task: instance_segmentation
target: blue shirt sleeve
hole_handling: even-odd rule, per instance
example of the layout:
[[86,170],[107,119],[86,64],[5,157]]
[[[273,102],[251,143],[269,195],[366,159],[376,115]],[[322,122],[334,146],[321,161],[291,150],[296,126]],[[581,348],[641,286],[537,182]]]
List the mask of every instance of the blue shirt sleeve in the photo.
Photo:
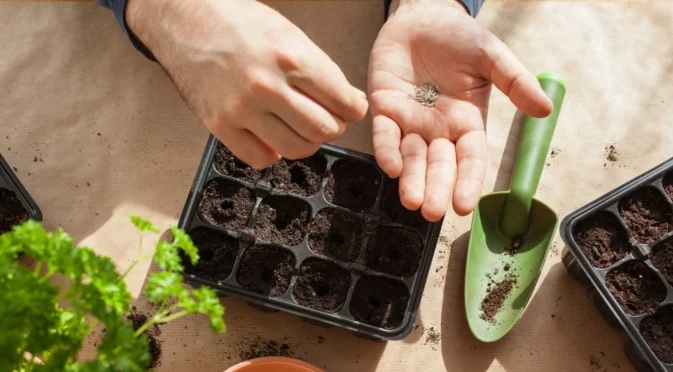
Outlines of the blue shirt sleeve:
[[[465,7],[468,11],[468,12],[472,17],[476,17],[484,2],[484,0],[459,0]],[[384,0],[386,19],[388,14],[391,0]]]
[[[142,42],[136,37],[128,27],[125,15],[127,3],[127,0],[96,0],[97,3],[107,8],[112,10],[123,31],[136,49],[149,59],[156,62],[156,59],[148,48],[144,46]],[[143,0],[136,0],[141,1]]]

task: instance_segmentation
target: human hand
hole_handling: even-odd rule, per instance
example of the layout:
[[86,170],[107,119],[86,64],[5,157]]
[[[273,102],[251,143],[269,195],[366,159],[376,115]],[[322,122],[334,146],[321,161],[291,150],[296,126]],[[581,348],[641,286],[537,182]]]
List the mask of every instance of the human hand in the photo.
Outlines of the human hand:
[[481,195],[486,168],[487,143],[485,130],[489,97],[492,83],[510,98],[514,105],[523,112],[534,117],[546,117],[552,112],[552,103],[542,90],[534,75],[527,71],[502,42],[468,15],[464,7],[455,0],[394,0],[391,6],[391,16],[381,30],[371,53],[369,71],[369,86],[373,123],[373,143],[377,162],[390,177],[400,177],[400,197],[403,205],[410,210],[420,209],[426,220],[436,221],[442,218],[452,200],[454,211],[460,215],[469,214],[476,206]]
[[348,124],[363,119],[368,107],[365,94],[351,85],[339,67],[298,28],[271,8],[254,0],[205,0],[197,1],[175,0],[129,0],[127,10],[127,21],[131,30],[154,55],[173,80],[185,101],[213,134],[241,160],[258,169],[272,165],[281,157],[296,159],[307,157],[316,152],[321,144],[339,138]]

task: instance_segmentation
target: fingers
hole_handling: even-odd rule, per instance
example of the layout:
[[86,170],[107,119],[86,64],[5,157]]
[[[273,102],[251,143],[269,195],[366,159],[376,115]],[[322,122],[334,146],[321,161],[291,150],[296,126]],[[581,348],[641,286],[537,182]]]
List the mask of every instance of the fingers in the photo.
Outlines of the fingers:
[[367,112],[368,104],[365,93],[351,85],[339,67],[321,51],[316,53],[317,61],[308,65],[294,74],[289,74],[289,82],[298,89],[346,123],[353,123],[361,120]]
[[403,206],[410,210],[416,210],[420,208],[423,203],[425,192],[425,184],[427,164],[427,152],[428,148],[424,139],[419,134],[409,134],[404,137],[401,142],[400,149],[403,167],[399,183],[400,199]]
[[431,142],[427,154],[427,168],[425,194],[421,210],[423,216],[427,221],[435,222],[441,219],[445,214],[450,203],[453,192],[456,173],[456,153],[454,144],[446,138],[438,138]]
[[261,170],[275,163],[280,159],[280,155],[269,147],[256,136],[248,130],[220,125],[216,128],[220,130],[214,130],[213,134],[239,159],[257,170]]
[[486,160],[487,150],[486,135],[484,131],[477,130],[466,133],[458,139],[456,146],[457,176],[453,198],[453,207],[455,212],[459,215],[463,216],[468,214],[473,211],[477,204],[481,195],[486,169]]
[[273,114],[267,113],[255,117],[250,120],[247,125],[248,129],[271,149],[285,158],[292,160],[302,159],[312,155],[320,148],[320,143],[314,143],[307,140],[298,134],[285,122]]
[[400,176],[403,168],[402,156],[400,152],[401,135],[401,131],[398,124],[388,117],[382,115],[378,115],[373,118],[373,147],[376,160],[379,165],[386,174],[392,178],[396,178]]
[[309,142],[316,143],[330,142],[340,137],[344,132],[346,128],[346,124],[339,118],[334,116],[324,108],[302,93],[295,90],[290,87],[286,86],[280,94],[273,98],[269,109],[292,128],[297,134],[304,138]]
[[539,83],[535,76],[527,70],[513,54],[506,45],[495,36],[491,35],[483,46],[485,58],[481,63],[480,68],[484,76],[495,84],[497,88],[507,95],[515,106],[525,114],[536,117],[547,117],[552,111],[552,102],[541,88]]

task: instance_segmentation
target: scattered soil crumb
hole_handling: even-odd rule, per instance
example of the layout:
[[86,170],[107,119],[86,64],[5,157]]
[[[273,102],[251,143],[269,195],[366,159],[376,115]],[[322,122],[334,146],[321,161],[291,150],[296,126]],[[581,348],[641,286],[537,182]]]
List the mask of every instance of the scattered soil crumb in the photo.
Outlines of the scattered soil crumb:
[[509,271],[511,267],[512,266],[508,263],[507,263],[504,268],[505,271]]
[[433,107],[435,103],[439,96],[439,91],[438,87],[434,84],[429,83],[425,83],[415,87],[415,100],[425,106],[429,107]]
[[611,161],[609,162],[614,162],[618,161],[619,153],[618,153],[614,144],[610,144],[605,147],[606,156],[606,160]]
[[482,302],[480,309],[482,313],[479,318],[491,323],[495,323],[495,317],[502,307],[505,301],[516,284],[517,282],[517,278],[510,274],[502,281],[490,286],[487,291],[487,295]]
[[524,240],[522,237],[518,236],[514,238],[513,238],[509,246],[505,247],[505,249],[510,255],[514,255],[518,253],[519,248],[524,244]]
[[554,158],[562,151],[558,148],[552,148],[550,155],[552,159],[553,158]]
[[426,341],[425,339],[424,345],[429,345],[434,349],[440,343],[441,339],[441,333],[434,328],[435,327],[430,327],[427,331]]
[[594,355],[590,355],[589,359],[592,370],[597,370],[601,368],[602,366],[601,361]]
[[241,360],[249,360],[257,358],[273,356],[290,357],[296,357],[294,352],[287,343],[279,343],[278,341],[270,340],[263,340],[258,337],[257,338],[250,340],[243,344],[243,349],[241,351],[239,356]]
[[317,339],[318,344],[322,344],[326,341],[325,337],[324,337],[320,335],[319,336],[318,334]]

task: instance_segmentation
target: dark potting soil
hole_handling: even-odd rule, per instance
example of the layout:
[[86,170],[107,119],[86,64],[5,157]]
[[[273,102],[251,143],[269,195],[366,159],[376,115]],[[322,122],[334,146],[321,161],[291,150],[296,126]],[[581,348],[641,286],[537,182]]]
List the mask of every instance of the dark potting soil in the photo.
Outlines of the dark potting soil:
[[655,246],[652,251],[650,255],[650,259],[652,263],[663,275],[668,282],[673,286],[673,238],[669,238]]
[[351,275],[347,270],[334,263],[315,258],[308,258],[301,265],[296,281],[293,292],[294,299],[301,305],[314,309],[330,312],[335,312],[341,309],[345,302],[351,282]]
[[215,155],[214,165],[216,170],[221,173],[227,175],[238,178],[242,180],[254,183],[260,180],[263,175],[263,171],[256,170],[234,156],[227,148],[222,145],[221,144]]
[[517,236],[512,239],[507,247],[505,247],[505,251],[508,253],[513,256],[517,254],[519,250],[523,245],[525,241],[522,237],[518,236]]
[[0,235],[11,230],[14,225],[18,225],[28,220],[30,216],[15,193],[7,189],[0,188]]
[[644,319],[640,326],[640,330],[643,337],[652,350],[659,359],[665,363],[673,363],[673,306],[666,306],[658,311],[657,313]]
[[365,257],[365,264],[371,269],[384,273],[401,277],[408,277],[414,274],[418,268],[423,247],[423,241],[420,235],[413,231],[407,229],[387,226],[378,226],[375,231],[373,240],[368,245]]
[[286,196],[277,196],[273,195],[264,199],[259,207],[254,228],[254,232],[259,238],[289,246],[293,246],[301,243],[306,233],[306,225],[308,224],[311,212],[311,208],[309,204],[302,200],[297,198]]
[[333,258],[340,261],[349,263],[354,261],[359,257],[363,242],[365,225],[363,220],[347,212],[336,209],[327,208],[320,211],[315,217],[309,226],[309,248],[316,253]]
[[653,243],[673,227],[673,214],[664,196],[655,187],[643,187],[624,199],[619,204],[619,211],[627,226],[636,240],[645,244]]
[[278,191],[291,193],[307,197],[315,195],[320,189],[322,178],[325,172],[327,165],[327,159],[321,154],[317,153],[308,158],[294,161],[290,160],[282,159],[272,167],[270,172],[269,181],[273,188]]
[[410,296],[409,291],[404,283],[396,280],[378,276],[363,276],[356,283],[350,304],[349,309],[354,318],[361,322],[388,329],[392,329],[398,326],[403,322],[408,303]]
[[369,165],[347,160],[340,160],[333,164],[325,189],[325,196],[328,201],[336,205],[351,209],[355,211],[360,211],[373,209],[381,182],[381,176],[377,169]]
[[239,249],[239,243],[236,239],[216,230],[202,227],[193,230],[189,234],[199,251],[199,259],[196,266],[192,265],[190,260],[185,256],[183,256],[183,264],[185,268],[185,272],[206,279],[217,281],[225,280],[232,272]]
[[[151,360],[150,364],[148,367],[149,369],[158,367],[160,363],[160,359],[162,350],[162,346],[156,336],[160,333],[158,326],[155,324],[145,333],[148,338],[148,343]],[[133,310],[127,317],[127,319],[131,324],[135,330],[137,330],[148,321],[148,316],[136,311],[134,306]]]
[[512,290],[517,283],[517,277],[510,274],[502,281],[489,286],[486,297],[482,301],[480,308],[481,312],[480,317],[481,319],[491,323],[495,323],[495,319],[497,314],[501,309]]
[[237,281],[242,287],[254,292],[276,297],[284,294],[288,287],[294,270],[295,258],[291,252],[283,248],[274,246],[265,246],[253,245],[244,252],[237,275]]
[[382,200],[381,210],[383,215],[391,221],[413,227],[421,227],[427,222],[422,215],[420,211],[412,211],[404,207],[400,202],[399,189],[399,184],[397,180],[391,181],[387,187]]
[[608,212],[599,212],[583,220],[578,224],[573,234],[573,237],[579,247],[594,267],[605,268],[611,266],[625,257],[629,254],[631,247],[629,243],[628,234],[620,223],[616,216]]
[[199,216],[205,221],[213,225],[224,228],[236,230],[245,228],[254,205],[255,199],[253,191],[240,184],[233,181],[219,179],[209,182],[204,191],[203,196],[198,208]]
[[625,312],[633,316],[641,315],[650,312],[660,303],[665,299],[667,293],[665,285],[661,281],[654,272],[643,263],[638,261],[630,261],[610,271],[606,277],[606,285],[612,294]]

